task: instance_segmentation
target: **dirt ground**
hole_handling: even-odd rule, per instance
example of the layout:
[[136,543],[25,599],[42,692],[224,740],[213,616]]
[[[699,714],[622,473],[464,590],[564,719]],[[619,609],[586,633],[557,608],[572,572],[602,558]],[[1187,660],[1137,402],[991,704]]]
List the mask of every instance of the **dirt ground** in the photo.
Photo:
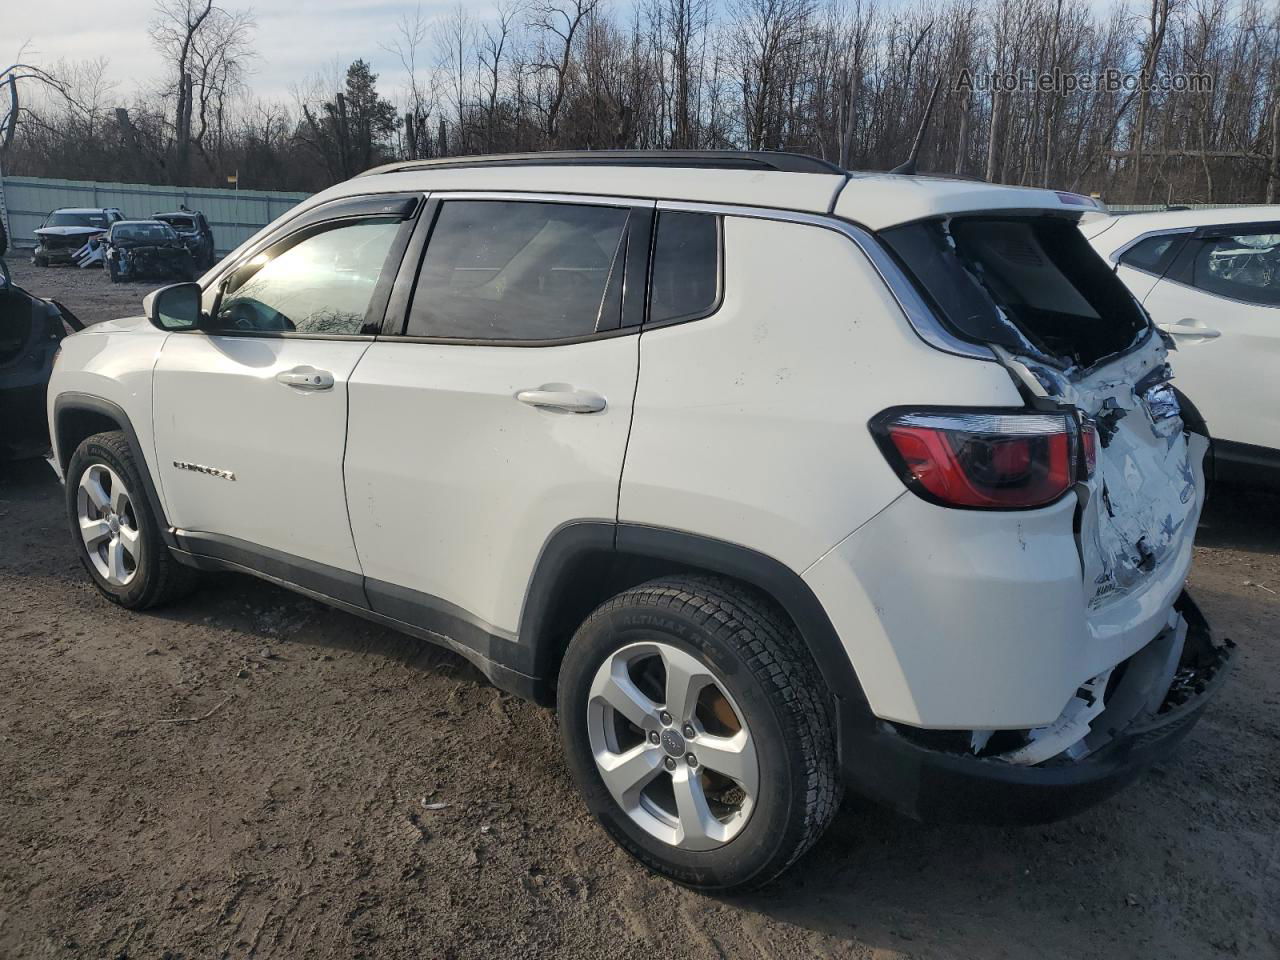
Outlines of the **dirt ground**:
[[[212,575],[194,597],[171,609],[135,616],[100,600],[77,562],[63,517],[62,492],[45,464],[0,467],[0,934],[0,958],[580,957],[1135,958],[1280,957],[1280,503],[1223,492],[1210,504],[1191,584],[1214,628],[1241,645],[1234,674],[1178,756],[1094,811],[1046,828],[1009,829],[921,826],[851,799],[821,844],[772,888],[747,896],[703,896],[650,876],[621,853],[588,818],[561,759],[552,713],[501,694],[454,656],[246,577]],[[133,311],[145,286],[111,287],[101,275],[18,264],[18,282],[60,298],[89,321]]]

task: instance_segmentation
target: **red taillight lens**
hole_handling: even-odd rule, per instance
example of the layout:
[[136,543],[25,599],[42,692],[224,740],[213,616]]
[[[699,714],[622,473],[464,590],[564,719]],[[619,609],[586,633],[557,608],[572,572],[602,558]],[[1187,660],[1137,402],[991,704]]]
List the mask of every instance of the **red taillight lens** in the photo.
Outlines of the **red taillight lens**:
[[883,448],[910,487],[924,497],[947,506],[994,509],[1022,509],[1046,505],[1063,496],[1079,475],[1077,430],[1074,419],[1065,413],[974,413],[921,411],[889,414],[873,425]]
[[1098,443],[1099,439],[1096,427],[1092,422],[1087,421],[1082,424],[1081,435],[1082,454],[1084,467],[1084,474],[1086,479],[1092,477],[1096,468]]

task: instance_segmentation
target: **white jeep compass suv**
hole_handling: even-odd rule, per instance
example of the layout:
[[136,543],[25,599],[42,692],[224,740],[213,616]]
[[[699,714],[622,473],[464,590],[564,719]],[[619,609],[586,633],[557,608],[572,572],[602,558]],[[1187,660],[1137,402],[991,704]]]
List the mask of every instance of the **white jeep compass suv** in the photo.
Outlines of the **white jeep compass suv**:
[[1230,644],[1217,644],[1184,589],[1203,492],[1204,429],[1170,387],[1165,347],[1139,306],[1075,227],[1091,201],[1069,194],[943,179],[852,174],[818,160],[779,153],[566,153],[401,163],[375,170],[314,196],[262,231],[200,280],[152,293],[145,317],[101,324],[65,340],[47,406],[75,541],[91,578],[110,600],[140,610],[180,597],[200,569],[242,570],[459,652],[501,688],[557,706],[566,756],[591,810],[626,851],[677,881],[708,889],[766,882],[822,835],[846,786],[915,817],[1036,822],[1070,813],[1109,794],[1185,736],[1223,675]]

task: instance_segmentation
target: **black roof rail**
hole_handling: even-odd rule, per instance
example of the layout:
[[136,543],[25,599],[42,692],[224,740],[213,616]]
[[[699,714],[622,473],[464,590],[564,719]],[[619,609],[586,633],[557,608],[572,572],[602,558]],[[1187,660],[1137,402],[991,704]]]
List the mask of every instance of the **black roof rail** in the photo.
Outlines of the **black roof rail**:
[[819,158],[801,154],[777,151],[705,150],[701,151],[667,150],[590,150],[586,151],[560,151],[449,157],[398,162],[376,167],[357,176],[365,176],[414,170],[501,166],[587,165],[766,170],[782,172],[846,175],[846,170],[833,163]]

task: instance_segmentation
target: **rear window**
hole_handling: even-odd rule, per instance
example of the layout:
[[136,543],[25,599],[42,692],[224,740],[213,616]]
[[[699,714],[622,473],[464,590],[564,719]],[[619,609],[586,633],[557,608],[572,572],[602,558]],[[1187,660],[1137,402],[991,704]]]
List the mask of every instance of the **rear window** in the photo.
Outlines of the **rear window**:
[[965,338],[1022,351],[1029,345],[1042,356],[1086,367],[1129,348],[1149,329],[1145,317],[1129,293],[1070,220],[1048,217],[1024,218],[958,218],[948,221],[925,221],[883,231],[883,237],[954,332]]

